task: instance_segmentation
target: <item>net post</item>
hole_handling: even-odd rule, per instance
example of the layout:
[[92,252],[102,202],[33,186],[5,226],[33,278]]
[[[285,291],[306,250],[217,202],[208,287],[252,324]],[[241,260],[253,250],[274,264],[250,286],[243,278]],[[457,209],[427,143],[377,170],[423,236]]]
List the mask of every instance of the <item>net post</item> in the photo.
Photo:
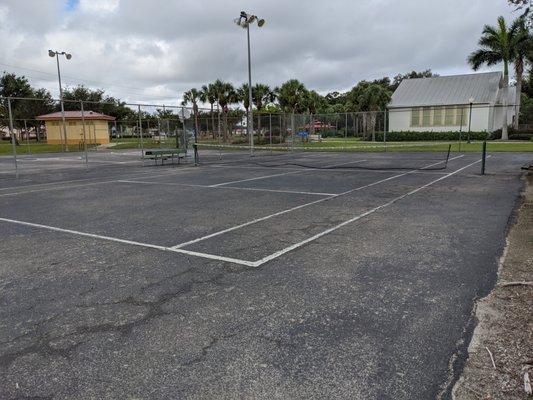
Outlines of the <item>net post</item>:
[[11,103],[11,99],[7,98],[8,105],[9,121],[9,127],[10,135],[12,146],[12,150],[14,161],[15,174],[17,179],[19,178],[18,163],[17,158],[16,143],[14,133],[13,119]]
[[445,164],[445,168],[447,168],[447,165],[450,157],[451,149],[452,145],[450,144],[449,143],[448,147],[446,159]]
[[481,170],[481,175],[485,175],[486,157],[486,150],[487,144],[486,140],[484,140],[482,146],[482,151]]

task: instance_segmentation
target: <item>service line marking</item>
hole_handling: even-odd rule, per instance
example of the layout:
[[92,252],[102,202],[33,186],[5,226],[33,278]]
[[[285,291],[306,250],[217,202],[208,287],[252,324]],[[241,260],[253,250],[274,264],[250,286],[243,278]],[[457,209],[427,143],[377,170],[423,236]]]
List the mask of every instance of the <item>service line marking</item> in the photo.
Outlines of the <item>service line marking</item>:
[[[231,227],[185,242],[173,246],[172,248],[181,248],[196,243],[227,233],[256,223],[306,207],[326,201],[361,190],[395,179],[399,178],[417,171],[418,170],[412,170],[389,177],[358,187],[348,190],[344,192],[320,199],[287,209],[268,215]],[[446,161],[441,161],[422,167],[424,168],[428,168],[442,163]],[[447,161],[449,161],[464,157],[464,155],[459,155]]]
[[117,182],[125,183],[140,184],[152,185],[169,186],[178,186],[198,188],[220,189],[231,190],[241,190],[248,191],[269,192],[279,193],[298,194],[309,195],[322,196],[333,196],[336,194],[334,193],[312,192],[302,191],[275,189],[253,188],[242,187],[226,186],[216,186],[195,184],[191,184],[167,182],[154,182],[134,180],[118,180]]

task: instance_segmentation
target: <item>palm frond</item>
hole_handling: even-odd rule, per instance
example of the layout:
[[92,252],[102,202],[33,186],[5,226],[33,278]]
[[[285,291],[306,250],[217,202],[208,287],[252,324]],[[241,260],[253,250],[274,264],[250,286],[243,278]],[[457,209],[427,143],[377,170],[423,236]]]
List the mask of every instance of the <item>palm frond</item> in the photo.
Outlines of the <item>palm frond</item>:
[[493,65],[498,63],[502,61],[501,55],[496,52],[490,50],[482,49],[478,49],[470,54],[468,58],[468,62],[476,72],[481,66],[485,64],[489,65]]

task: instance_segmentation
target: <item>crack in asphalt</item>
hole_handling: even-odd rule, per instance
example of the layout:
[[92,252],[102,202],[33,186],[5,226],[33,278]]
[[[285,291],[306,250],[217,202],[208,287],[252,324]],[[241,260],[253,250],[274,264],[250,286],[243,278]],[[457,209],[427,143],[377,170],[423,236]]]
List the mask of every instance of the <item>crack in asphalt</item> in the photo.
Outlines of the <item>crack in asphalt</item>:
[[[190,292],[197,286],[207,284],[221,285],[219,279],[224,275],[219,272],[209,279],[198,281],[192,281],[181,285],[179,289],[169,293],[164,293],[154,300],[150,301],[138,300],[131,296],[121,300],[113,302],[88,304],[89,305],[77,305],[76,308],[87,308],[108,305],[132,305],[147,308],[147,311],[143,317],[135,320],[126,322],[122,324],[106,323],[91,325],[80,325],[66,335],[62,335],[55,337],[48,337],[47,333],[37,338],[38,342],[24,348],[15,352],[0,355],[0,367],[8,368],[17,359],[26,355],[35,353],[50,356],[60,356],[68,359],[72,351],[86,341],[81,341],[70,346],[61,349],[55,348],[50,345],[51,342],[77,335],[113,332],[117,332],[126,337],[136,327],[147,323],[152,320],[165,315],[180,315],[186,318],[186,316],[178,311],[163,311],[162,306],[173,299],[178,298]],[[159,280],[158,283],[168,282],[168,277]],[[158,282],[154,282],[147,286],[154,286]],[[174,278],[186,272],[174,275]],[[142,292],[145,287],[140,290]]]

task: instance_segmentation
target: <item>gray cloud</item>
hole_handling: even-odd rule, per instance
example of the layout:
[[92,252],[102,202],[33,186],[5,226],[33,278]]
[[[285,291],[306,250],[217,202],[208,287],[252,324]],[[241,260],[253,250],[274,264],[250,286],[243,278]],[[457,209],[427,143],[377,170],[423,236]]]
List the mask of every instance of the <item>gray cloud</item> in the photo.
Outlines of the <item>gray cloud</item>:
[[[275,86],[290,78],[298,78],[310,88],[323,92],[348,89],[361,79],[373,79],[405,72],[430,68],[441,74],[469,72],[466,57],[474,49],[483,25],[494,23],[498,15],[514,16],[504,0],[450,0],[446,2],[422,0],[397,1],[389,0],[270,1],[248,0],[217,0],[173,1],[121,0],[116,7],[117,0],[86,1],[70,10],[66,8],[66,0],[3,0],[0,6],[0,68],[28,76],[32,82],[56,92],[55,65],[46,53],[49,48],[72,51],[73,59],[62,64],[66,83],[72,86],[84,82],[87,86],[103,88],[109,93],[131,101],[175,103],[183,91],[219,78],[239,84],[246,79],[246,51],[245,32],[231,22],[243,8],[252,11],[268,20],[264,28],[252,30],[254,79]],[[29,68],[18,69],[6,65]]]

